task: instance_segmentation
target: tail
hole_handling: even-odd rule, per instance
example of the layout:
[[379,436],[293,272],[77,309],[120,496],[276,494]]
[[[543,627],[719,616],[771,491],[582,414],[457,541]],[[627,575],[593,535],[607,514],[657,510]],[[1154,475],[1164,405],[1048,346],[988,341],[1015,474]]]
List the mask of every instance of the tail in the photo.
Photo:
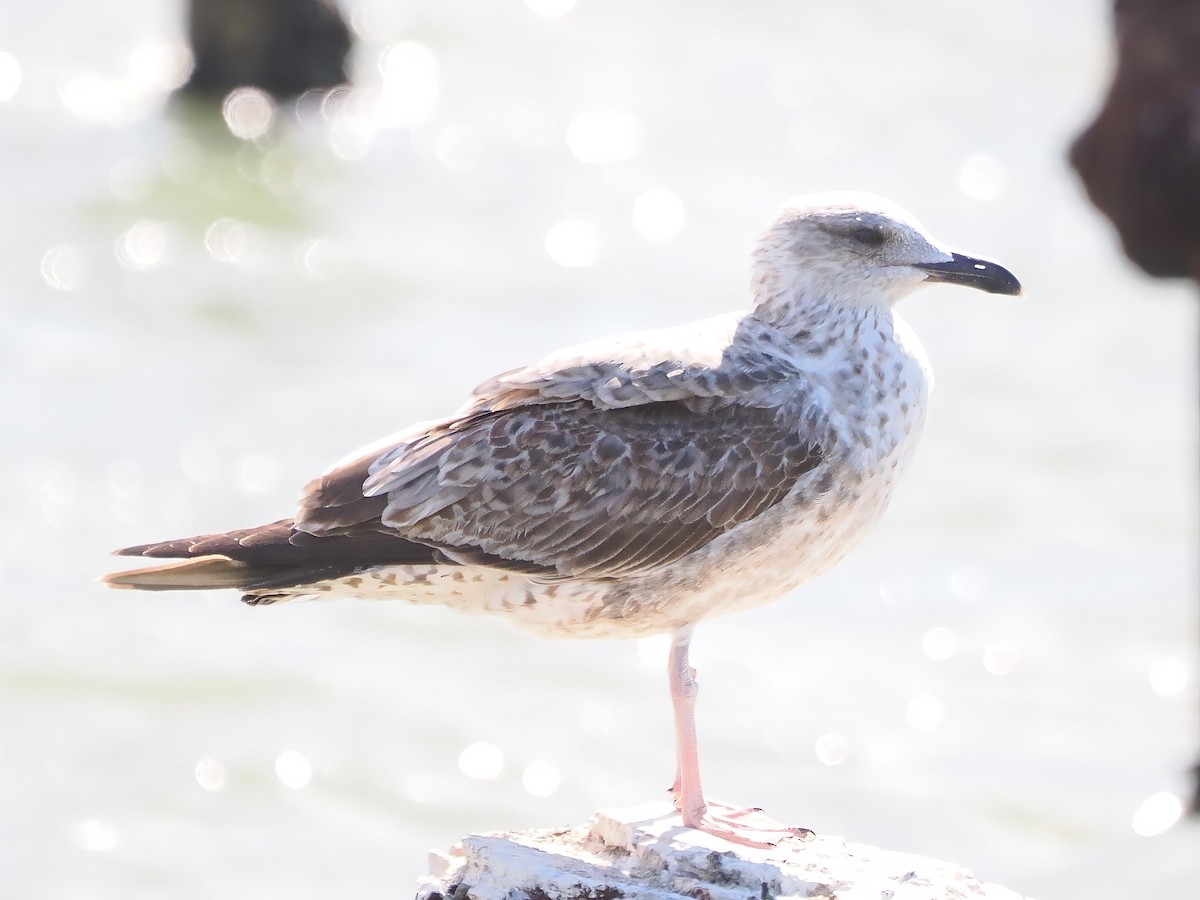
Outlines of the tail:
[[440,558],[433,548],[370,528],[320,536],[297,530],[291,518],[259,527],[131,547],[116,551],[118,555],[180,560],[166,564],[105,575],[100,580],[112,588],[156,591],[181,590],[237,589],[244,593],[243,600],[256,605],[286,599],[303,591],[290,590],[348,576],[378,566],[433,563]]
[[257,579],[252,565],[222,556],[214,555],[190,559],[158,566],[108,574],[101,577],[99,581],[113,588],[155,591],[172,590],[242,589]]

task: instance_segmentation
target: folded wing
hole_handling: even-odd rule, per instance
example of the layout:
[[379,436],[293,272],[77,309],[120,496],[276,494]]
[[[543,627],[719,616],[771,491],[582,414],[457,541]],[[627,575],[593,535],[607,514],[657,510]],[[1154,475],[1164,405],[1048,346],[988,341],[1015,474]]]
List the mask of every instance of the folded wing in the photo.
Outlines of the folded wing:
[[622,353],[607,345],[605,358],[558,357],[482,385],[460,415],[399,436],[390,447],[376,447],[344,462],[308,485],[295,526],[319,536],[377,528],[435,548],[449,560],[514,569],[547,578],[614,578],[672,563],[781,501],[804,475],[832,463],[837,439],[794,365],[759,349],[739,352],[736,337],[722,336],[723,352],[702,360],[631,345]]

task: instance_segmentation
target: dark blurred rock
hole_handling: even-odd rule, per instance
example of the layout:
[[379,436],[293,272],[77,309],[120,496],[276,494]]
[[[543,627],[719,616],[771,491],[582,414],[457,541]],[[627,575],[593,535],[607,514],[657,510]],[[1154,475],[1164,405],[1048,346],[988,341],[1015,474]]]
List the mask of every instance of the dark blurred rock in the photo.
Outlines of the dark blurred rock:
[[280,99],[295,97],[309,89],[334,87],[347,81],[346,59],[351,46],[350,32],[333,0],[192,0],[189,15],[189,33],[195,64],[190,79],[181,90],[190,94],[222,97],[237,86],[255,85]]
[[1152,276],[1165,277],[1190,277],[1200,282],[1200,0],[1115,0],[1115,21],[1119,55],[1116,73],[1104,105],[1093,123],[1078,137],[1070,151],[1071,162],[1078,171],[1094,204],[1114,223],[1129,258]]

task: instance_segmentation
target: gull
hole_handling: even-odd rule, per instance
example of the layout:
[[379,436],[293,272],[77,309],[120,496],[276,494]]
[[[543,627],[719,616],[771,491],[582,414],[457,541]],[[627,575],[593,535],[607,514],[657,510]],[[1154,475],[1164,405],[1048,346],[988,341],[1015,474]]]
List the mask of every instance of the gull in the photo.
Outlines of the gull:
[[237,589],[251,605],[333,595],[441,604],[471,612],[492,613],[551,637],[624,637],[666,632],[672,635],[668,666],[676,739],[675,805],[685,826],[750,846],[769,846],[801,829],[752,823],[754,812],[706,802],[701,783],[694,713],[698,682],[688,660],[689,640],[698,621],[774,601],[836,564],[881,516],[923,426],[931,377],[924,351],[892,306],[923,283],[946,282],[998,294],[1020,294],[1019,280],[998,264],[958,253],[935,240],[907,212],[872,194],[835,194],[802,198],[787,205],[758,240],[752,255],[751,310],[572,347],[483,382],[456,413],[403,430],[343,458],[306,486],[294,516],[255,528],[129,547],[119,555],[182,560],[105,576],[112,587],[148,590]]

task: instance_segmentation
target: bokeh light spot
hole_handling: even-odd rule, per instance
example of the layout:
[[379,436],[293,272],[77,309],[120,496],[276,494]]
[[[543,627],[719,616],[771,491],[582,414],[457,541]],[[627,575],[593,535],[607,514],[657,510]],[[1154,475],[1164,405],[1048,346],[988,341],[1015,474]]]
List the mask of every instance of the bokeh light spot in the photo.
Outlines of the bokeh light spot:
[[1187,664],[1180,658],[1168,657],[1157,661],[1152,665],[1149,675],[1151,686],[1155,693],[1165,697],[1174,697],[1179,695],[1187,684],[1189,676]]
[[214,259],[223,262],[234,262],[242,258],[247,249],[248,235],[246,225],[233,219],[224,218],[213,222],[206,231],[204,239],[205,247]]
[[289,788],[298,789],[304,788],[310,783],[313,772],[311,764],[302,754],[294,750],[288,750],[280,754],[275,761],[275,772],[280,782]]
[[134,224],[118,239],[115,251],[118,260],[124,268],[135,271],[151,269],[163,262],[168,246],[167,229],[160,223],[146,220]]
[[303,243],[296,252],[296,267],[302,275],[315,281],[325,281],[336,275],[345,257],[345,252],[341,245],[335,241],[327,238],[316,238]]
[[557,223],[550,228],[545,237],[545,249],[552,260],[565,267],[586,267],[594,265],[599,255],[600,243],[599,231],[594,224],[585,220],[577,219],[567,219]]
[[86,276],[84,265],[80,253],[74,248],[67,246],[59,246],[51,249],[42,256],[40,269],[43,278],[50,287],[64,291],[73,291],[79,289],[84,283]]
[[78,823],[73,830],[75,839],[81,848],[90,852],[103,852],[111,850],[117,846],[119,839],[115,826],[106,820],[98,819],[91,819]]
[[1010,643],[1002,641],[992,642],[985,650],[983,657],[983,665],[990,674],[998,676],[1008,675],[1015,670],[1020,658],[1020,651]]
[[438,64],[436,56],[430,48],[417,42],[403,41],[388,45],[380,55],[379,67],[382,77],[382,88],[379,100],[378,117],[383,126],[403,127],[417,125],[429,119],[437,107],[439,96]]
[[362,98],[357,92],[343,91],[333,91],[328,94],[324,105],[325,113],[330,124],[329,133],[330,146],[335,155],[346,160],[363,159],[369,152],[376,136],[377,124],[370,116]]
[[504,759],[502,751],[494,744],[484,741],[478,741],[465,748],[459,755],[458,764],[462,773],[468,777],[479,780],[492,780],[499,776],[504,766]]
[[679,197],[666,188],[655,188],[642,193],[634,202],[632,213],[632,219],[635,229],[643,239],[654,241],[665,241],[674,238],[683,228],[686,218],[684,206]]
[[561,784],[561,775],[557,767],[544,760],[535,760],[523,769],[522,778],[522,784],[528,793],[537,797],[548,797],[554,794]]
[[922,637],[922,647],[927,657],[935,661],[943,661],[948,659],[956,653],[959,645],[959,640],[953,631],[946,627],[938,626],[927,631]]
[[58,97],[65,107],[81,118],[103,118],[110,110],[111,102],[104,82],[95,73],[80,71],[68,70],[61,73],[58,82]]
[[142,40],[135,45],[129,56],[128,69],[130,78],[149,89],[161,93],[167,93],[183,85],[192,71],[193,61],[189,48],[181,41]]
[[203,758],[195,765],[194,776],[199,786],[208,792],[215,792],[223,789],[227,780],[225,769],[219,762],[212,758]]
[[231,134],[243,140],[256,140],[266,134],[270,127],[275,113],[275,104],[271,97],[261,89],[247,86],[234,89],[225,98],[222,105],[222,115]]
[[1136,834],[1147,837],[1151,837],[1164,833],[1177,823],[1183,813],[1183,805],[1179,798],[1169,792],[1158,792],[1142,802],[1132,816],[1131,827]]
[[814,746],[815,755],[820,762],[829,766],[839,765],[845,761],[849,752],[849,744],[846,738],[842,735],[834,733],[830,733],[820,736]]
[[392,39],[404,30],[409,13],[407,7],[392,0],[361,0],[350,5],[351,25],[356,34],[366,40],[379,43]]

